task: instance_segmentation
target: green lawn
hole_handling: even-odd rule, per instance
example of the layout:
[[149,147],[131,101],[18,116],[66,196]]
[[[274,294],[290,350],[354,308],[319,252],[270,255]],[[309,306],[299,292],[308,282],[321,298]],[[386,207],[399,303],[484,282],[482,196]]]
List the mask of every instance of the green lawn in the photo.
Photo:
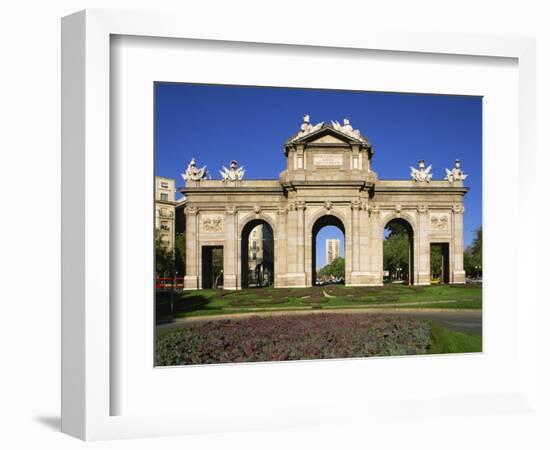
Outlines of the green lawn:
[[431,322],[431,343],[427,353],[433,354],[450,353],[461,353],[482,352],[482,337],[458,332],[451,331],[434,322]]
[[[226,291],[219,289],[188,291],[174,294],[174,317],[188,317],[263,311],[289,310],[377,308],[385,307],[400,308],[433,308],[482,309],[482,287],[478,285],[439,285],[418,287],[392,284],[381,287],[348,287],[341,285],[335,285],[307,288],[282,288],[246,289],[238,291]],[[171,318],[170,307],[170,294],[159,292],[157,296],[156,312],[159,320]]]

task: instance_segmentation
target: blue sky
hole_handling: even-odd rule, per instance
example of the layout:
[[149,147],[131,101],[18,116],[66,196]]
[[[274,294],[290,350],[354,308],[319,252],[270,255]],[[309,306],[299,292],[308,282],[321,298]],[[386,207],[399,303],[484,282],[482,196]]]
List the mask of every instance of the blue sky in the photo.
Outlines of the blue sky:
[[[218,172],[222,165],[228,166],[232,158],[245,166],[247,179],[276,179],[285,166],[283,143],[299,129],[304,112],[310,114],[312,123],[350,118],[351,124],[367,137],[374,147],[373,168],[381,179],[410,179],[409,166],[416,166],[420,158],[433,167],[434,179],[444,179],[446,167],[451,169],[456,158],[461,159],[463,171],[469,175],[465,183],[471,190],[465,197],[465,245],[471,244],[475,229],[482,223],[482,97],[305,89],[298,89],[165,83],[155,83],[156,174],[176,179],[176,186],[183,186],[181,175],[192,156],[196,157],[198,166],[206,165],[213,178],[220,178]],[[324,265],[324,239],[331,237],[343,238],[339,229],[326,227],[320,231],[318,239],[318,267]]]

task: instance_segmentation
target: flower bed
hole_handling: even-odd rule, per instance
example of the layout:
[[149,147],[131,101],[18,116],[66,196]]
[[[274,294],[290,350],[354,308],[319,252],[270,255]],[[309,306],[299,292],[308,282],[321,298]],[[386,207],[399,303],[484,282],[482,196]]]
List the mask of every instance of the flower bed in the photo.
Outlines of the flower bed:
[[249,319],[212,321],[194,324],[187,327],[158,337],[156,343],[156,366],[176,365],[274,361],[377,356],[425,354],[430,343],[430,324],[412,318],[377,314],[312,314],[306,315],[267,317],[254,317]]

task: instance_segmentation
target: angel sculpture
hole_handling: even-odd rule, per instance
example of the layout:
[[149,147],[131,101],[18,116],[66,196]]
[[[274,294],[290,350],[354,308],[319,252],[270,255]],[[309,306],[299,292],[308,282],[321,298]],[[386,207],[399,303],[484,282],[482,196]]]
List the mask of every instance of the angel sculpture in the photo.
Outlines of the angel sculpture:
[[312,133],[318,130],[323,126],[323,122],[321,122],[315,125],[311,125],[310,118],[309,114],[304,114],[303,117],[303,122],[300,128],[300,132],[298,134],[295,139],[299,138]]
[[245,171],[244,167],[237,168],[237,160],[232,160],[230,164],[230,168],[228,169],[224,166],[222,166],[223,170],[220,171],[220,173],[224,182],[234,182],[243,179]]
[[463,172],[460,166],[460,160],[456,159],[455,162],[455,167],[451,170],[450,170],[446,168],[446,175],[445,179],[450,183],[452,183],[455,181],[462,181],[466,179],[467,175],[463,173]]
[[414,181],[421,182],[430,182],[433,176],[431,172],[432,165],[425,168],[425,161],[420,159],[419,164],[419,169],[416,169],[410,166],[411,172],[411,176]]
[[360,140],[364,140],[361,136],[360,132],[358,129],[354,129],[351,124],[349,118],[344,118],[343,121],[343,125],[342,125],[337,121],[331,121],[333,128],[347,135]]
[[199,181],[207,176],[206,166],[204,166],[200,169],[196,167],[196,161],[194,156],[189,163],[186,170],[182,175],[184,181]]

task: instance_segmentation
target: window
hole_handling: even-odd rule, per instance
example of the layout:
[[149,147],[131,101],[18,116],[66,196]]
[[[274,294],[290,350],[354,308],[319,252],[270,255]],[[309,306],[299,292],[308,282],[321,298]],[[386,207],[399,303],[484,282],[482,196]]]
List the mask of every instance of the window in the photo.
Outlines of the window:
[[256,249],[257,247],[257,241],[253,241],[253,249]]
[[257,255],[256,252],[253,252],[253,260],[256,260],[257,259]]
[[161,182],[161,187],[164,188],[169,188],[169,186],[167,182]]
[[166,193],[161,193],[160,196],[160,200],[164,201],[168,201],[168,194]]

